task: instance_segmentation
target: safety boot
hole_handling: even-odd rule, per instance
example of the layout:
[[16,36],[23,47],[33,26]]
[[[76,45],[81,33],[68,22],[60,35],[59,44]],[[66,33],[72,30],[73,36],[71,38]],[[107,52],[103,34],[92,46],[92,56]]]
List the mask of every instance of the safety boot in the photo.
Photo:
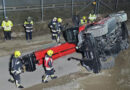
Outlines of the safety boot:
[[19,88],[25,88],[21,85],[19,86],[17,87]]
[[15,81],[11,79],[8,79],[9,82],[14,83]]
[[56,79],[58,77],[56,76],[51,76],[51,79]]
[[16,87],[19,88],[24,88],[19,82],[17,79],[16,81],[15,84],[16,82]]
[[8,82],[14,83],[15,81],[13,77],[11,75],[11,78],[7,80],[10,81]]
[[48,81],[46,81],[42,80],[43,83],[48,83]]
[[42,83],[48,83],[47,79],[48,79],[49,76],[48,75],[44,76],[43,74],[42,79]]

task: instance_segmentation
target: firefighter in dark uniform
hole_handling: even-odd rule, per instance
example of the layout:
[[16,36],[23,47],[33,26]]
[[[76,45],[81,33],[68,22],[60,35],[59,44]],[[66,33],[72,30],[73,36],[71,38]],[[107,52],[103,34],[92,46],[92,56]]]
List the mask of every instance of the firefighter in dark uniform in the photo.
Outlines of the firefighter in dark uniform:
[[32,40],[32,36],[33,26],[33,22],[31,18],[32,17],[28,17],[26,21],[25,20],[24,24],[26,35],[26,40]]
[[58,20],[57,25],[57,41],[56,39],[57,43],[60,43],[60,34],[62,30],[63,26],[62,28],[62,20],[63,19],[59,18],[58,18],[57,22]]
[[10,63],[10,68],[9,66],[10,70],[11,78],[8,80],[9,82],[14,83],[15,81],[16,87],[20,88],[24,88],[20,83],[20,75],[23,71],[23,66],[22,62],[20,58],[21,54],[20,51],[15,51],[13,55],[12,56]]
[[80,21],[80,16],[78,14],[74,14],[76,15],[73,15],[72,20],[75,26],[75,27],[79,27]]
[[52,40],[56,40],[56,30],[57,22],[57,18],[55,16],[48,25],[49,29],[50,28],[52,35]]
[[52,50],[48,50],[46,55],[45,56],[44,62],[45,72],[46,76],[43,76],[42,81],[43,83],[47,83],[49,81],[47,80],[50,75],[51,79],[56,79],[58,77],[54,75],[55,70],[54,70],[53,66],[53,62],[52,58],[53,52]]
[[61,27],[62,19],[60,18],[57,19],[55,16],[53,19],[49,24],[50,25],[48,25],[51,30],[52,36],[52,40],[56,40],[57,43],[60,43],[60,35],[61,29],[62,25]]

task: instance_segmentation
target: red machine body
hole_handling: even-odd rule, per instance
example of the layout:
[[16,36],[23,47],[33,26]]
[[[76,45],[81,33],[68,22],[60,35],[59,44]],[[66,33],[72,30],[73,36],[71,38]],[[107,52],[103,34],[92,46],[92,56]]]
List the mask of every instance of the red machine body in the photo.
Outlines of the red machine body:
[[84,30],[85,30],[86,25],[83,25],[79,27],[79,32],[83,31]]
[[39,65],[43,64],[43,60],[48,49],[49,50],[50,49],[54,51],[54,55],[52,56],[53,60],[54,60],[61,57],[72,53],[76,51],[76,48],[75,50],[76,45],[74,44],[67,43],[63,43],[63,44],[52,47],[38,51],[34,52],[37,62],[38,60],[38,65]]

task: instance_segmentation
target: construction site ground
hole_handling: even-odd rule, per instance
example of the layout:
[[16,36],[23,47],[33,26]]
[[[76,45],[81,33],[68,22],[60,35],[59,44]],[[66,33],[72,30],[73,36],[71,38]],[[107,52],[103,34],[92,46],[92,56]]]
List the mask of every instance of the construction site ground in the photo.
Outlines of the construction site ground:
[[[81,58],[81,55],[77,53],[75,53],[62,57],[55,61],[54,60],[54,65],[56,72],[55,74],[59,77],[58,78],[54,80],[49,80],[49,82],[45,84],[46,83],[41,83],[41,78],[44,73],[42,66],[37,66],[37,70],[34,72],[25,72],[25,73],[21,75],[21,80],[22,84],[25,88],[22,90],[130,90],[130,46],[127,50],[121,51],[117,57],[116,58],[115,66],[112,68],[108,70],[104,70],[102,71],[98,74],[93,74],[92,72],[88,72],[83,68],[81,66],[78,61],[67,61],[67,58],[71,56],[78,57],[76,58]],[[32,41],[27,41],[24,39],[14,39],[10,41],[8,41],[0,40],[0,65],[0,74],[1,72],[0,79],[0,90],[18,90],[15,86],[15,85],[8,82],[9,77],[10,78],[8,70],[8,66],[9,60],[10,55],[15,51],[13,50],[18,50],[22,51],[23,55],[27,53],[28,53],[46,48],[52,46],[56,45],[56,43],[51,40],[51,34],[47,33],[46,35],[35,36]],[[127,22],[127,25],[129,31],[130,29],[130,22]],[[64,40],[62,37],[62,42],[64,42]]]

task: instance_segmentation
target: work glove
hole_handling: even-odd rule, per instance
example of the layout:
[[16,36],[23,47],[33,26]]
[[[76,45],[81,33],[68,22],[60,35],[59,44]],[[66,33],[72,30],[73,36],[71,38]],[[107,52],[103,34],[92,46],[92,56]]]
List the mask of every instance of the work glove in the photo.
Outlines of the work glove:
[[20,71],[16,71],[16,74],[20,74],[22,72]]
[[76,49],[79,49],[78,45],[77,47],[76,45]]
[[11,70],[11,72],[13,75],[16,71],[15,70]]
[[50,25],[50,28],[53,29],[53,27],[54,26]]
[[24,64],[22,67],[22,73],[26,72],[26,68]]

